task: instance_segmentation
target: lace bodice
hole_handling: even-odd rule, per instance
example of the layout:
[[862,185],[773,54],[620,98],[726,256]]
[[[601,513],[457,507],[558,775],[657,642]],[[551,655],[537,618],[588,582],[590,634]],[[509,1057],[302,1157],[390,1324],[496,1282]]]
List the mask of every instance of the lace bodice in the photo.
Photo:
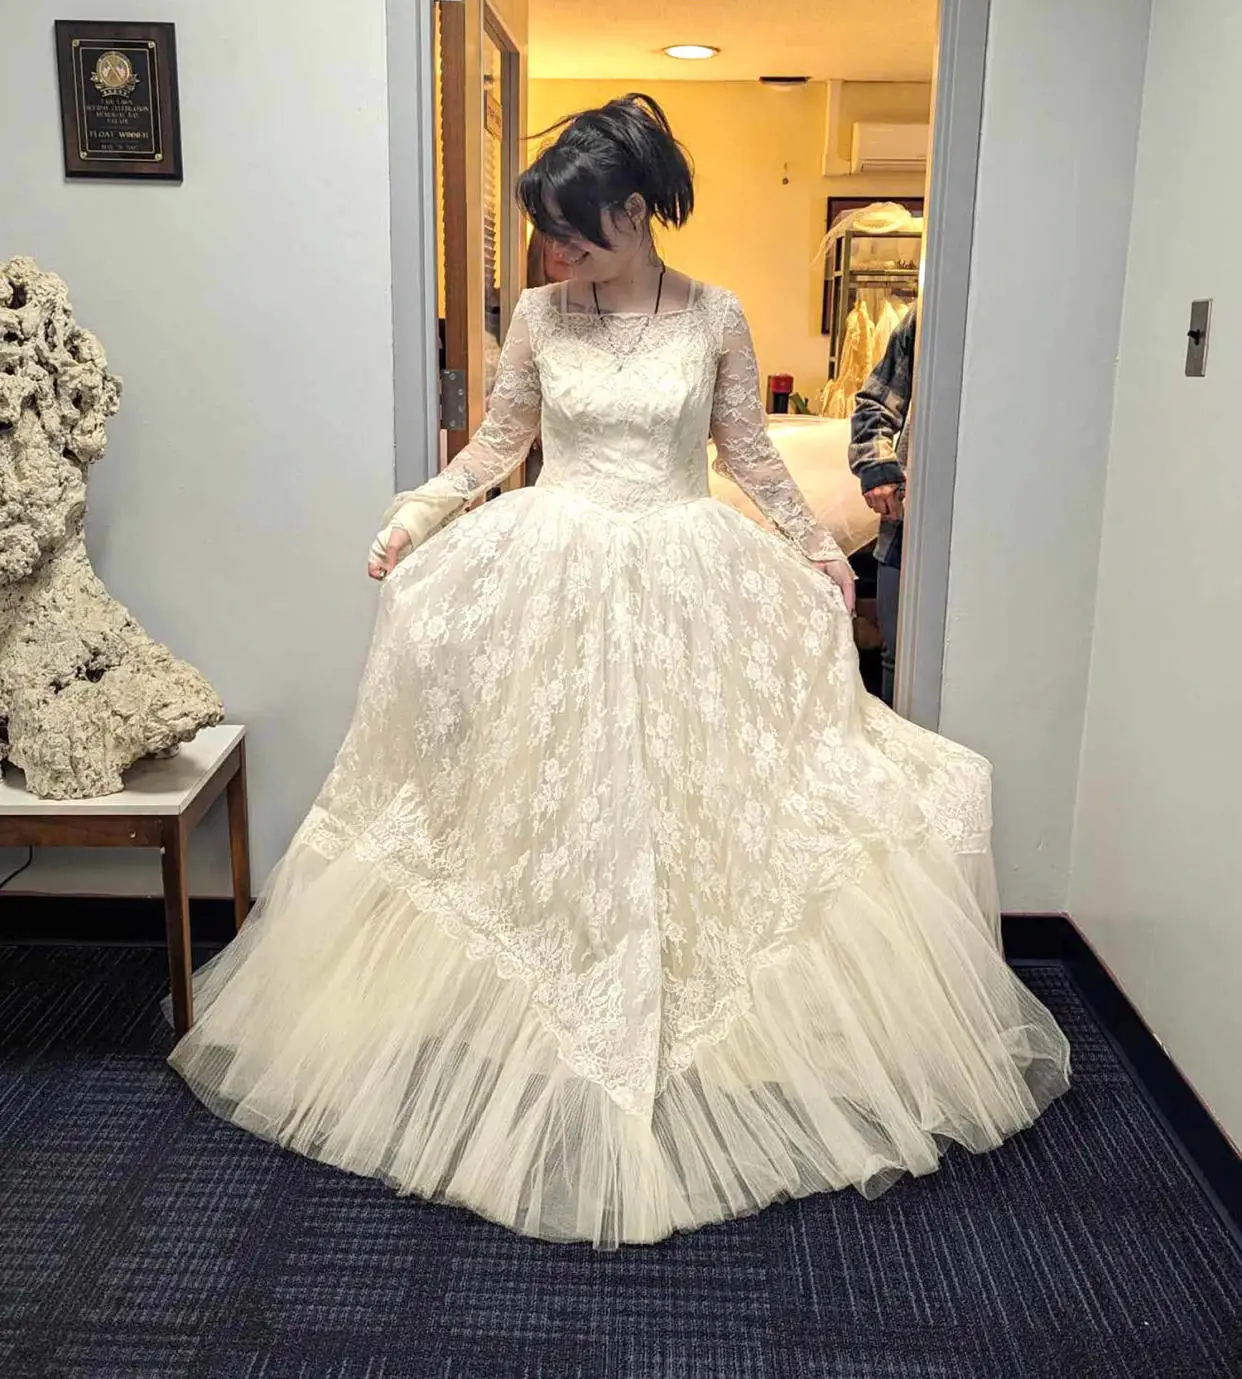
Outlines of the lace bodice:
[[737,297],[719,288],[694,286],[686,308],[660,315],[596,314],[572,309],[563,285],[529,290],[520,299],[502,352],[487,417],[468,445],[421,493],[433,498],[454,494],[464,505],[499,483],[521,463],[536,436],[541,436],[544,463],[538,486],[566,489],[619,516],[638,516],[654,509],[708,498],[707,441],[715,440],[718,464],[807,558],[819,561],[844,558],[830,533],[817,522],[768,436],[751,334]]

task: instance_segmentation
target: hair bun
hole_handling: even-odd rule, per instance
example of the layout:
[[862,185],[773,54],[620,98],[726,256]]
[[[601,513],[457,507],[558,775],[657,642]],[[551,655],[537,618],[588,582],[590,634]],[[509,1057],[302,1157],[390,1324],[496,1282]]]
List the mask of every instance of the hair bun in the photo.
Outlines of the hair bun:
[[523,210],[538,229],[552,238],[564,239],[576,235],[606,248],[602,213],[621,209],[635,192],[642,196],[652,220],[676,228],[687,222],[694,206],[693,173],[688,155],[675,138],[664,110],[652,96],[634,91],[600,107],[565,118],[537,138],[559,131],[555,141],[543,149],[518,181],[517,196]]

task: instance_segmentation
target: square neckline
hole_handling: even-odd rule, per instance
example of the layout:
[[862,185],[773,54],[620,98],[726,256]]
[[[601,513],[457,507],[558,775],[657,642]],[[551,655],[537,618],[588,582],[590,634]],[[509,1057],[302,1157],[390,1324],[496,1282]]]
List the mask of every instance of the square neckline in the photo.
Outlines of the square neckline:
[[622,311],[601,313],[571,304],[569,300],[569,289],[571,284],[568,280],[556,286],[556,298],[560,315],[564,317],[602,320],[609,319],[647,319],[652,321],[683,316],[696,307],[702,298],[704,286],[699,280],[687,277],[689,293],[685,304],[675,310],[663,311]]

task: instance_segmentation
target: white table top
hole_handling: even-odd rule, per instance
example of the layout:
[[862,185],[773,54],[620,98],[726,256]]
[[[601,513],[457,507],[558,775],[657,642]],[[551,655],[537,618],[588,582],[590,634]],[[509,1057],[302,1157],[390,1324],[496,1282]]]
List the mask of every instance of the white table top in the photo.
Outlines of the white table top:
[[27,793],[22,772],[6,765],[0,787],[0,816],[79,816],[178,815],[186,811],[221,764],[245,736],[244,726],[223,725],[201,730],[191,742],[182,745],[176,757],[138,762],[127,772],[123,791],[94,799],[44,800]]

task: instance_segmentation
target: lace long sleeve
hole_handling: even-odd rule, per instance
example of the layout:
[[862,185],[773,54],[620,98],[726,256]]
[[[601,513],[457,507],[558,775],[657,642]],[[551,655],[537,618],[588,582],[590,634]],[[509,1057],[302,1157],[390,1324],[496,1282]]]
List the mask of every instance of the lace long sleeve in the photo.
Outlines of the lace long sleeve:
[[750,330],[740,303],[729,293],[723,309],[722,340],[711,420],[711,435],[717,450],[715,469],[731,477],[780,532],[810,560],[821,562],[846,559],[831,533],[818,522],[768,434],[759,388],[758,366]]
[[531,330],[532,306],[529,293],[523,293],[516,307],[497,366],[487,414],[469,442],[441,472],[417,489],[397,494],[384,515],[384,526],[372,548],[373,559],[381,560],[393,527],[399,527],[410,535],[415,548],[478,497],[501,482],[522,462],[540,430],[541,390]]

